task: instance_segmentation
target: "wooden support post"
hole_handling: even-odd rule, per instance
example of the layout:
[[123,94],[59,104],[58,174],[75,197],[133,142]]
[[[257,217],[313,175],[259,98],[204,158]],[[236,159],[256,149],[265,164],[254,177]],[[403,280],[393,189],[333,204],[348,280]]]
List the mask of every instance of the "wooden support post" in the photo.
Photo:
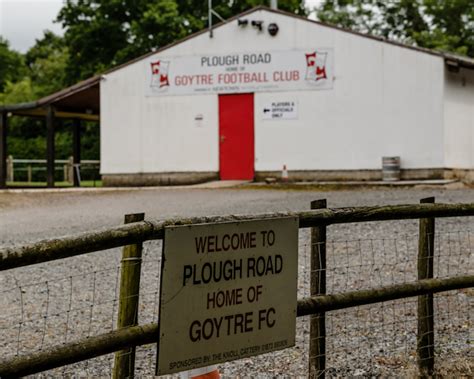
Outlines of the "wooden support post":
[[54,108],[50,105],[47,110],[46,120],[47,138],[47,173],[46,175],[47,187],[54,187],[55,161],[54,163],[55,157],[55,143],[54,122],[55,124]]
[[[419,373],[420,377],[425,378],[432,377],[434,372],[434,319],[433,294],[423,295],[418,297],[418,321],[417,350]],[[435,218],[422,218],[419,223],[419,238],[418,261],[417,267],[418,269],[418,280],[429,279],[433,278],[434,245],[435,229]],[[435,203],[435,197],[420,199],[420,203]]]
[[0,188],[6,188],[7,174],[7,161],[6,163],[7,155],[7,113],[3,111],[0,115]]
[[73,175],[73,183],[74,187],[80,187],[80,173],[79,175],[81,156],[81,119],[74,119],[73,122],[73,171],[72,169]]
[[[141,264],[142,246],[141,242],[137,244],[125,246],[123,250],[121,266],[120,292],[117,329],[138,325],[138,317],[139,295]],[[113,379],[126,378],[134,378],[135,354],[135,347],[116,352],[113,373]],[[125,216],[125,224],[143,221],[145,216],[144,212],[143,213],[131,214]]]
[[[326,295],[326,225],[311,228],[311,259],[310,296]],[[321,312],[310,316],[310,339],[309,362],[309,378],[325,378],[326,342],[325,313]],[[311,209],[320,209],[327,208],[327,199],[322,199],[311,202]]]

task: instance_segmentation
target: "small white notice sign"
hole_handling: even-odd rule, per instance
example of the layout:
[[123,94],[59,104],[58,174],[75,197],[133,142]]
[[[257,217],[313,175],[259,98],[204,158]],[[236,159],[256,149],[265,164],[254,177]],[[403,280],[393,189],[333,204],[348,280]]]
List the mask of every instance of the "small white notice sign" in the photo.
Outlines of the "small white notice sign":
[[165,229],[162,264],[159,328],[159,347],[157,375],[165,375],[283,349],[295,345],[297,281],[298,231],[298,217],[289,217],[269,220],[257,220],[225,223],[170,227]]
[[274,101],[265,103],[262,109],[261,113],[264,120],[282,120],[297,119],[298,115],[297,102],[292,100],[287,101]]

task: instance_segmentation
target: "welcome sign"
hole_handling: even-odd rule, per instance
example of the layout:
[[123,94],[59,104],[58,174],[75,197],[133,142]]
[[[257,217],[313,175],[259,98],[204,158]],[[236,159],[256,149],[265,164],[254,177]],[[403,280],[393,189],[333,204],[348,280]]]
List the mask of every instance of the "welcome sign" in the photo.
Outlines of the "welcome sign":
[[220,93],[233,93],[275,91],[308,90],[331,89],[333,84],[333,67],[334,55],[332,49],[320,49],[316,48],[307,50],[271,51],[213,55],[200,55],[171,57],[157,56],[144,61],[146,96],[186,95]]
[[164,375],[282,349],[293,346],[295,342],[297,281],[298,231],[298,218],[291,217],[278,219],[246,221],[231,223],[170,227],[165,229],[161,282],[159,337],[158,374]]

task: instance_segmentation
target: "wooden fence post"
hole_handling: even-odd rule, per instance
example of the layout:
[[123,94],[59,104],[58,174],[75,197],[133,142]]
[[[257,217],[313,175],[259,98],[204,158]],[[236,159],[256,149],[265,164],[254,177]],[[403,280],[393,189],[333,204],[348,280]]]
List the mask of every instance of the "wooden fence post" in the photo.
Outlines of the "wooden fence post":
[[[120,290],[117,329],[138,325],[138,317],[139,295],[141,264],[142,248],[143,244],[139,243],[132,245],[124,246],[122,256],[121,267]],[[134,378],[135,354],[135,347],[115,352],[115,362],[113,372],[113,379],[126,378]],[[144,220],[145,214],[143,213],[125,215],[125,224],[142,221]]]
[[74,163],[73,158],[71,155],[68,159],[67,167],[68,169],[68,174],[67,181],[72,184],[74,184]]
[[[434,319],[433,294],[423,295],[418,297],[418,309],[417,352],[419,373],[420,377],[425,378],[432,377],[434,373]],[[434,245],[435,229],[435,218],[422,218],[419,223],[419,237],[418,260],[417,264],[418,272],[418,280],[433,278]],[[435,203],[435,197],[420,199],[420,203]]]
[[27,166],[27,182],[30,183],[32,182],[32,168],[31,164]]
[[14,167],[13,156],[11,155],[9,155],[6,160],[6,175],[7,179],[6,180],[10,182],[14,182]]
[[[311,228],[311,255],[310,268],[311,272],[310,279],[310,296],[326,295],[326,225]],[[309,378],[325,378],[326,343],[325,312],[321,312],[310,316],[310,338],[309,361]],[[327,199],[311,201],[311,209],[320,209],[327,208]]]
[[51,105],[47,106],[46,119],[46,176],[47,188],[53,188],[55,185],[55,124],[56,126],[55,108]]
[[67,163],[63,165],[63,180],[64,182],[68,182],[69,180],[68,169],[68,165]]

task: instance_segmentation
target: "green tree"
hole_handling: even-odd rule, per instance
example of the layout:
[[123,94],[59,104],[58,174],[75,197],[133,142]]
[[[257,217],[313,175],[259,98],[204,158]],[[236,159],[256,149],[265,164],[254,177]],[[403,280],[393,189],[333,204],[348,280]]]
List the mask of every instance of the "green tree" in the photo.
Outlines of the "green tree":
[[[200,0],[67,0],[57,18],[65,30],[65,40],[70,52],[66,73],[68,83],[73,83],[120,64],[173,42],[191,33],[206,28],[208,16],[207,1]],[[241,0],[237,1],[221,0],[213,0],[213,7],[224,19],[257,5],[268,4],[268,0]],[[280,1],[281,9],[300,14],[306,14],[303,0]]]
[[25,69],[23,56],[19,53],[15,51],[10,49],[8,41],[1,36],[0,37],[0,93],[4,91],[7,82],[14,82],[18,80],[21,80]]
[[[18,158],[36,158],[45,156],[46,147],[45,130],[43,123],[39,120],[28,117],[14,117],[9,120],[8,135],[8,154]],[[31,101],[37,99],[30,77],[27,76],[16,82],[7,82],[3,93],[0,93],[0,104],[13,104]]]
[[42,39],[37,39],[35,45],[26,53],[25,62],[29,70],[29,75],[34,86],[36,95],[40,97],[50,94],[59,90],[66,85],[66,79],[65,72],[69,59],[69,53],[63,38],[56,35],[50,31],[45,31]]
[[57,19],[65,29],[65,40],[69,48],[70,54],[66,72],[68,82],[72,83],[91,76],[108,68],[120,64],[141,54],[148,51],[153,47],[159,47],[185,35],[175,0],[111,0],[107,1],[93,0],[68,0],[60,11]]
[[[0,73],[1,77],[0,103],[5,104],[10,104],[31,101],[43,96],[50,94],[64,87],[65,83],[65,71],[69,54],[62,38],[47,30],[42,39],[37,39],[35,45],[24,55],[13,51],[9,51],[9,55],[5,53],[5,49],[2,50],[2,44],[0,41]],[[4,42],[3,46],[8,48],[8,43]],[[10,69],[7,62],[11,62]],[[7,58],[2,60],[2,56]],[[2,76],[2,71],[6,72]]]
[[130,21],[129,35],[129,39],[124,48],[117,52],[115,57],[118,62],[124,62],[160,47],[171,43],[180,38],[184,37],[186,33],[176,2],[167,0],[147,1],[138,9],[138,18]]
[[31,101],[36,99],[36,97],[30,77],[24,77],[23,79],[16,82],[7,81],[4,88],[4,92],[0,94],[0,104],[13,104]]
[[422,47],[455,53],[474,57],[474,1],[470,0],[395,0],[391,1],[375,0],[324,0],[322,4],[316,8],[316,14],[319,20],[353,30],[392,39]]

